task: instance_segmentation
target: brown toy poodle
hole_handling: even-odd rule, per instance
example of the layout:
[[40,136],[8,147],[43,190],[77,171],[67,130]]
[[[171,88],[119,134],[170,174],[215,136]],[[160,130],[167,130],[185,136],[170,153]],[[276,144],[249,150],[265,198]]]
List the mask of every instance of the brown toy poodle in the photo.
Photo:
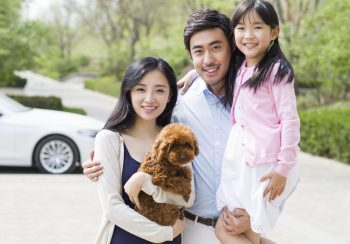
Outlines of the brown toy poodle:
[[[159,186],[165,191],[172,193],[181,195],[188,202],[191,191],[191,183],[192,173],[190,168],[185,165],[194,159],[198,155],[199,151],[196,137],[189,127],[183,124],[177,123],[167,125],[163,128],[157,137],[151,151],[147,154],[140,167],[139,171],[147,173],[151,175],[153,184]],[[183,218],[183,212],[178,206],[164,203],[156,203],[152,197],[141,191],[139,195],[140,209],[136,210],[149,219],[165,226],[172,226],[178,218]]]

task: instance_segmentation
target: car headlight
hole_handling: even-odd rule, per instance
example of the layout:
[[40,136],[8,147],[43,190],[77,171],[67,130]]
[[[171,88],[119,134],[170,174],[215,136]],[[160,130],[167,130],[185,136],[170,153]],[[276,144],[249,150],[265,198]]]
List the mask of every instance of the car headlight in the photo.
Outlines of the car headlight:
[[78,134],[85,136],[94,138],[98,132],[98,130],[86,129],[82,129],[84,130],[80,130],[79,129]]

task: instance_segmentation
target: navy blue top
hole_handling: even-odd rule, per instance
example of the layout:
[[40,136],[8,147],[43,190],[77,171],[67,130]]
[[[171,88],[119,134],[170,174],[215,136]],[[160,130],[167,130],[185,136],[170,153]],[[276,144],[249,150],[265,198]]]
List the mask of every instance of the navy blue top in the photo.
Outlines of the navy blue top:
[[[124,187],[125,184],[132,175],[139,169],[140,163],[131,157],[127,148],[124,143],[124,158],[122,174],[122,197],[124,201],[130,208],[134,208],[134,204],[130,200],[128,196],[125,192]],[[151,242],[145,240],[132,234],[117,226],[115,226],[113,234],[111,241],[111,244],[150,244]],[[172,241],[168,241],[163,243],[174,244],[181,244],[181,234]]]

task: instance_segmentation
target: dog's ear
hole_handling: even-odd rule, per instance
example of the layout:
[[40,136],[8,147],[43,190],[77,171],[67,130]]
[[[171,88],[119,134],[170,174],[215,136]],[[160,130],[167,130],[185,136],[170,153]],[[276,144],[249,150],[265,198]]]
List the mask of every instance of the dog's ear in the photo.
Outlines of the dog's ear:
[[153,149],[154,149],[155,156],[158,161],[160,161],[166,157],[168,153],[170,148],[170,144],[165,141],[167,140],[162,140],[159,138],[154,145]]
[[194,146],[193,144],[195,151],[195,152],[196,157],[199,153],[199,149],[197,140],[193,140],[193,142]]

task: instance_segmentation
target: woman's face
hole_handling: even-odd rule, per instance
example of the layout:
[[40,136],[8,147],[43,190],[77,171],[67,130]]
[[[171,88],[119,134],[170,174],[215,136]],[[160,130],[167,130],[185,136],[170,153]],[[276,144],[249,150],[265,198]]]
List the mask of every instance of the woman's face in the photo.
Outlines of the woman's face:
[[136,115],[136,119],[139,120],[139,119],[149,121],[153,120],[155,123],[157,116],[161,115],[170,99],[170,87],[168,81],[164,75],[158,70],[152,70],[144,75],[140,82],[134,86],[131,90],[130,94],[132,105]]

